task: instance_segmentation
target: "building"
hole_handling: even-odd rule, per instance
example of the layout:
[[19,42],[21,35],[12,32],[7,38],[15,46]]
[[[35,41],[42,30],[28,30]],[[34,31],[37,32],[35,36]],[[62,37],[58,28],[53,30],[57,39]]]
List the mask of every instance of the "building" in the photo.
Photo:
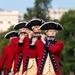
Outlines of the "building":
[[8,30],[8,28],[12,27],[11,26],[16,24],[23,20],[23,14],[18,12],[19,11],[10,11],[0,10],[0,32],[2,32]]
[[[24,14],[17,11],[10,11],[0,10],[0,32],[2,32],[8,30],[8,28],[12,27],[11,26],[16,24],[23,20]],[[70,10],[75,10],[75,9],[61,8],[49,8],[49,12],[48,12],[47,16],[50,16],[51,20],[56,20],[54,19],[60,20],[60,19],[64,13],[69,11]]]
[[64,13],[69,11],[70,10],[75,10],[75,9],[62,8],[56,8],[58,9],[52,8],[51,9],[50,7],[48,16],[50,16],[51,20],[58,19],[56,20],[60,20],[60,19]]

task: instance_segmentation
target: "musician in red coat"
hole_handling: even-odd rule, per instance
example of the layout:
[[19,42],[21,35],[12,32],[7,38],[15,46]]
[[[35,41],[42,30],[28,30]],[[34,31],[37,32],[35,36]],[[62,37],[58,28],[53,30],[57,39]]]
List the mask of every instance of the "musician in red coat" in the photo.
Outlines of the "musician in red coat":
[[[15,69],[19,71],[14,74],[17,74],[18,72],[18,75],[22,74],[22,72],[23,68],[22,70],[23,64],[23,52],[22,48],[21,49],[18,50],[17,48],[18,44],[20,48],[20,45],[21,47],[22,47],[24,46],[21,46],[23,44],[21,44],[18,42],[16,47],[15,50],[16,51],[15,58],[19,58],[18,61],[18,63],[14,65]],[[19,40],[17,41],[21,41],[20,40],[21,35],[23,35],[22,39],[28,36],[29,30],[26,26],[26,22],[22,22],[22,23],[17,24],[19,25],[14,26],[14,29],[17,29],[19,32]],[[15,59],[15,61],[16,61],[16,60]]]
[[42,39],[41,37],[41,40],[37,40],[36,42],[36,39],[33,40],[31,45],[30,46],[29,53],[29,57],[33,58],[34,57],[38,57],[38,67],[37,74],[35,75],[44,75],[42,74],[48,75],[46,74],[53,75],[61,75],[60,67],[59,62],[59,60],[60,54],[62,50],[64,45],[63,42],[58,40],[57,42],[56,37],[57,32],[58,34],[58,30],[62,30],[63,29],[61,25],[59,23],[53,22],[47,22],[43,24],[40,28],[42,30],[46,30],[46,37],[47,35],[46,39]]
[[7,73],[10,75],[12,75],[11,70],[11,68],[14,60],[14,67],[13,70],[15,75],[19,70],[21,64],[22,58],[22,51],[20,56],[20,54],[17,54],[16,49],[17,43],[18,45],[19,38],[21,34],[26,34],[27,28],[25,26],[26,23],[24,22],[22,23],[17,24],[14,28],[15,29],[19,30],[18,33],[18,38],[16,38],[12,39],[12,45],[14,45],[14,48],[10,48],[12,49],[9,55],[8,60],[11,60],[8,62],[8,66],[6,67],[7,69]]
[[[8,56],[7,61],[8,59],[8,62],[6,66],[6,70],[8,75],[12,75],[12,71],[14,73],[15,72],[16,74],[17,70],[15,69],[16,67],[15,63],[16,65],[18,62],[18,58],[15,58],[15,53],[16,55],[15,49],[16,45],[18,42],[18,38],[13,38],[11,42],[12,48],[11,46],[11,51]],[[16,59],[16,63],[15,61]],[[10,60],[10,61],[9,62],[9,60]],[[12,64],[13,64],[13,65],[12,66]],[[15,65],[15,68],[14,66]],[[13,70],[12,68],[13,67]],[[11,71],[11,69],[12,69],[12,70]]]
[[[33,37],[37,37],[40,38],[40,32],[41,32],[41,30],[39,30],[40,25],[42,25],[43,22],[42,21],[41,19],[33,19],[27,22],[26,27],[32,31],[33,31],[33,34],[30,36],[29,37],[26,37],[26,40],[21,40],[21,36],[19,40],[21,40],[21,41],[19,41],[19,44],[21,44],[23,42],[23,46],[22,47],[21,46],[20,47],[19,46],[17,47],[18,49],[15,50],[18,50],[20,52],[21,48],[23,47],[23,74],[26,73],[26,71],[31,68],[33,66],[33,62],[35,62],[35,59],[29,59],[28,54],[27,54],[28,47],[30,42],[31,43]],[[27,34],[30,35],[30,33]],[[22,41],[22,42],[21,42]],[[23,41],[24,41],[24,42]],[[36,63],[35,64],[36,64]],[[27,72],[28,73],[28,72]]]
[[2,56],[0,60],[0,71],[3,70],[4,65],[5,63],[4,74],[4,75],[8,75],[6,73],[6,68],[8,61],[7,59],[9,54],[11,51],[11,46],[12,48],[11,41],[12,39],[17,37],[18,35],[19,34],[15,31],[11,31],[7,33],[4,37],[4,38],[9,39],[10,39],[10,44],[6,46],[4,46],[2,52]]

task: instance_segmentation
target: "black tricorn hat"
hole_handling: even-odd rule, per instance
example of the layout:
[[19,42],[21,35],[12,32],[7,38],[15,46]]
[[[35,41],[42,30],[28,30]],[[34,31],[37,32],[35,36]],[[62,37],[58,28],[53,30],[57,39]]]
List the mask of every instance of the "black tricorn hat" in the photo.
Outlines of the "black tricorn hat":
[[29,21],[28,21],[26,25],[26,27],[30,29],[31,31],[32,29],[33,26],[38,26],[36,25],[41,26],[44,22],[44,20],[40,19],[33,19]]
[[18,37],[18,32],[16,31],[11,31],[7,33],[4,37],[5,38],[10,39],[10,37],[16,37],[14,36]]
[[19,30],[21,28],[26,28],[26,22],[23,22],[19,23],[12,28]]
[[40,26],[40,29],[43,30],[47,30],[51,29],[58,30],[62,30],[64,28],[61,26],[62,25],[56,22],[46,22]]

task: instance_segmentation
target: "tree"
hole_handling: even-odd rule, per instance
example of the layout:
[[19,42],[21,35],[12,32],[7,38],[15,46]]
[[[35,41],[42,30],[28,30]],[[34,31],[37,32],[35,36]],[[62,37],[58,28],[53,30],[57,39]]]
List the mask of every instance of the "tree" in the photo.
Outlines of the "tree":
[[27,21],[32,20],[30,19],[34,18],[35,14],[34,16],[34,9],[32,8],[27,8],[27,12],[28,13],[24,14],[24,20]]
[[[75,75],[75,11],[70,10],[70,11],[65,13],[62,17],[60,21],[60,22],[63,26],[64,30],[61,32],[59,32],[59,35],[57,37],[63,40],[65,45],[64,46],[64,50],[62,51],[61,60],[61,67],[63,75],[71,75],[71,73],[74,75]],[[70,73],[69,74],[69,72],[70,72]]]
[[34,5],[34,7],[32,8],[27,8],[27,13],[24,15],[24,19],[27,21],[33,18],[38,18],[42,19],[46,21],[50,20],[50,17],[46,15],[50,12],[48,12],[48,8],[52,7],[51,6],[51,1],[53,0],[35,0]]
[[46,21],[48,21],[50,18],[51,17],[47,16],[48,12],[48,8],[52,7],[51,6],[51,1],[53,0],[35,0],[35,4],[34,9],[36,18],[41,18],[45,20]]

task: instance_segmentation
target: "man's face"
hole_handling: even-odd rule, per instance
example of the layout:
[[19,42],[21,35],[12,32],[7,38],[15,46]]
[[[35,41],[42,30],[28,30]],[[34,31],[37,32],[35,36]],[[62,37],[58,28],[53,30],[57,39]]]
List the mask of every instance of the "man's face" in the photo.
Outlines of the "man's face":
[[27,32],[27,28],[21,28],[20,27],[19,32]]
[[19,32],[22,34],[28,34],[29,33],[29,29],[25,28],[21,28],[20,30],[19,28]]
[[41,26],[36,25],[38,26],[33,26],[32,28],[33,32],[40,32],[42,31],[38,28]]
[[49,30],[47,30],[46,35],[49,36],[54,36],[55,37],[57,33],[57,30],[51,29]]

